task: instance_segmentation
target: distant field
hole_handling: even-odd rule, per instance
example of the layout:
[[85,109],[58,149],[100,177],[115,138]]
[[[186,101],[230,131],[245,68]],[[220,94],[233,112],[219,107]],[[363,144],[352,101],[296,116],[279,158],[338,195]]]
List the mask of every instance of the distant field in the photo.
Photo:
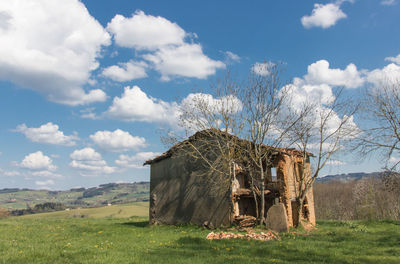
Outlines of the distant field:
[[318,229],[308,235],[282,234],[282,240],[265,242],[241,240],[220,240],[208,241],[204,238],[210,231],[203,228],[189,225],[181,226],[148,226],[147,211],[147,204],[136,204],[125,206],[115,206],[80,210],[79,213],[88,215],[84,218],[72,216],[79,211],[67,211],[8,218],[0,220],[0,263],[158,263],[286,263],[400,263],[400,221],[364,222],[349,222],[323,221],[318,224]]
[[148,202],[138,202],[129,204],[107,206],[95,208],[85,208],[68,210],[46,213],[35,214],[22,216],[20,218],[40,219],[47,218],[69,218],[73,217],[78,218],[83,218],[87,217],[92,218],[105,218],[109,217],[120,218],[127,218],[135,216],[142,217],[147,217],[149,213],[148,208],[149,205]]

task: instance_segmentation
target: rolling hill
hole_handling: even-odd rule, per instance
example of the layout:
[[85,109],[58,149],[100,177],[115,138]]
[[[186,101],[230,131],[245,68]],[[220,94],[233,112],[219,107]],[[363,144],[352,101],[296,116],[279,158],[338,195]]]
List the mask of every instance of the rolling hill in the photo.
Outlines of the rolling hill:
[[57,203],[61,203],[69,207],[96,207],[109,204],[121,204],[134,202],[149,201],[149,190],[150,186],[149,182],[139,182],[135,183],[113,183],[103,184],[97,187],[87,188],[79,188],[62,191],[36,190],[12,188],[13,189],[0,189],[0,207],[11,209],[23,209],[48,202]]
[[321,182],[326,183],[332,181],[339,181],[344,182],[356,180],[359,180],[363,178],[370,177],[378,177],[383,173],[381,172],[373,172],[371,173],[360,172],[356,173],[339,174],[333,175],[327,175],[323,177],[319,177],[315,180],[318,182]]

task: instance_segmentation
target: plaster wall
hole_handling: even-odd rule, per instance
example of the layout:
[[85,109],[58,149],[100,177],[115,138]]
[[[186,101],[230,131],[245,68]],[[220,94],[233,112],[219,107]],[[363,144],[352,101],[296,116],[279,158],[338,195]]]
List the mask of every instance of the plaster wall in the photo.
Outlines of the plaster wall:
[[151,201],[150,212],[150,223],[155,224],[159,223],[164,224],[168,224],[191,223],[201,225],[207,222],[213,226],[230,225],[232,212],[231,193],[230,188],[225,188],[222,192],[220,188],[212,188],[211,176],[205,173],[200,161],[192,162],[190,157],[182,156],[177,156],[164,159],[151,165],[151,174],[150,197]]

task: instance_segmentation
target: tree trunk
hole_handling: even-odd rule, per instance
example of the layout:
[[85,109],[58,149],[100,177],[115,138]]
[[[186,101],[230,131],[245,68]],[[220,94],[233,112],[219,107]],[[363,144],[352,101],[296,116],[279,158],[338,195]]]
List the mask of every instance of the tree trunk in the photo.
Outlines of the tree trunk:
[[263,167],[264,167],[262,163],[262,159],[260,157],[260,166],[261,190],[261,206],[260,221],[260,225],[265,224],[265,194],[264,196],[265,190],[265,178],[264,171]]
[[255,203],[256,219],[259,220],[259,212],[258,199],[256,191],[254,185],[254,179],[252,174],[250,171],[249,175],[250,173],[251,183],[251,187]]
[[296,227],[299,227],[300,225],[300,224],[302,217],[303,209],[303,205],[305,197],[304,196],[306,195],[301,195],[297,200],[298,204],[297,213],[298,220],[297,218],[297,223]]

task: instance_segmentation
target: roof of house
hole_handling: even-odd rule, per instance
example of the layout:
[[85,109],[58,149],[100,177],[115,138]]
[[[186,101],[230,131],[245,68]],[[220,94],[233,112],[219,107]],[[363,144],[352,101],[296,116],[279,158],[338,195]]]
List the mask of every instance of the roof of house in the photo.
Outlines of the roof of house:
[[[219,130],[213,129],[209,129],[205,130],[199,131],[187,139],[183,141],[179,142],[174,145],[168,150],[160,155],[152,159],[147,160],[143,165],[149,165],[160,161],[170,157],[179,149],[183,147],[184,145],[188,145],[189,143],[198,140],[201,136],[202,138],[206,137],[221,136],[221,135],[231,137],[237,137],[228,133]],[[293,156],[303,156],[303,151],[297,150],[293,148],[283,148],[264,145],[265,147],[269,147],[274,149],[279,153],[288,155]],[[314,156],[312,153],[306,152],[307,156]],[[248,140],[239,139],[243,141],[247,141]]]

